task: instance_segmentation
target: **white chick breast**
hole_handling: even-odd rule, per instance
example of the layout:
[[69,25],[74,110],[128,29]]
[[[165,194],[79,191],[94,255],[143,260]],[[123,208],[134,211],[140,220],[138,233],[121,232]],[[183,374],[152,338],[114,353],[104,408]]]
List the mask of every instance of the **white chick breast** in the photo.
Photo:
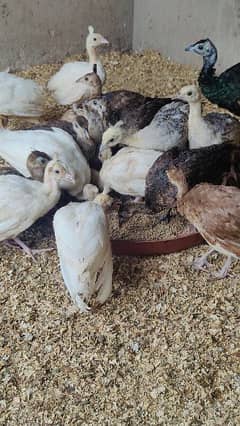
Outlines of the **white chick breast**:
[[0,241],[10,238],[14,238],[19,234],[32,225],[36,220],[44,215],[56,205],[60,197],[60,191],[51,194],[44,190],[44,184],[37,181],[32,181],[16,175],[4,175],[0,177]]
[[106,217],[102,207],[93,202],[85,202],[83,203],[70,203],[56,212],[53,223],[57,247],[61,270],[64,281],[73,301],[79,308],[83,312],[89,309],[87,303],[93,294],[97,292],[97,302],[104,303],[111,294],[112,286],[112,258],[111,247]]

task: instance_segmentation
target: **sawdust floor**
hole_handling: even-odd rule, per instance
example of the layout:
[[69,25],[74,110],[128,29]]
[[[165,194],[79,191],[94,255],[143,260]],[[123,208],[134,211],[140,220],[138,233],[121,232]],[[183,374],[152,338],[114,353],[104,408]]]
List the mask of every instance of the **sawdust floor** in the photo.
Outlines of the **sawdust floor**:
[[[36,224],[21,237],[33,247],[54,247],[54,251],[38,256],[36,262],[12,249],[0,246],[0,269],[1,275],[0,298],[1,307],[0,368],[1,376],[0,425],[194,425],[240,425],[239,398],[240,384],[239,357],[239,282],[240,264],[236,262],[230,277],[224,280],[212,280],[207,273],[194,272],[190,266],[192,259],[206,251],[206,245],[176,254],[145,258],[114,258],[113,296],[104,306],[87,315],[75,312],[66,293],[60,273],[51,224],[51,215]],[[156,53],[148,52],[140,55],[110,53],[104,58],[108,75],[107,89],[128,88],[152,95],[165,95],[175,93],[180,87],[196,78],[198,71],[168,61]],[[42,82],[46,81],[59,65],[33,67],[24,74]],[[47,117],[54,117],[62,111],[49,100],[47,107]],[[212,256],[213,268],[219,268],[223,262],[220,256]],[[13,126],[22,124],[13,122]]]

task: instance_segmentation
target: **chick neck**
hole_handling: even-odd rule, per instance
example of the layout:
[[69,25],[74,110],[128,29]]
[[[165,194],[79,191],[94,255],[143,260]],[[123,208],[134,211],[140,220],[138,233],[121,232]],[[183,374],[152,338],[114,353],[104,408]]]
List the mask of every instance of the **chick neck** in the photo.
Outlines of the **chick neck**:
[[124,145],[132,147],[141,147],[141,143],[142,139],[139,131],[136,131],[136,129],[130,128],[131,129],[122,128],[122,134],[120,142],[119,140],[119,145]]
[[184,197],[188,191],[189,190],[186,178],[183,174],[183,176],[181,176],[175,180],[176,179],[170,179],[170,182],[176,187],[177,191],[177,206],[179,207]]
[[99,61],[99,56],[96,49],[91,43],[87,41],[86,46],[87,54],[88,52],[89,62],[92,64],[98,63]]
[[203,123],[202,110],[201,101],[199,100],[195,102],[189,102],[189,109],[188,126],[188,130],[190,131],[198,126]]
[[208,56],[204,56],[203,59],[203,65],[202,72],[206,74],[211,70],[212,70],[215,64],[216,64],[217,58],[217,50],[213,45],[211,51]]
[[61,190],[60,189],[59,184],[56,180],[54,176],[49,172],[49,168],[47,167],[45,171],[43,183],[42,188],[43,191],[50,200],[57,202],[60,198],[61,194]]

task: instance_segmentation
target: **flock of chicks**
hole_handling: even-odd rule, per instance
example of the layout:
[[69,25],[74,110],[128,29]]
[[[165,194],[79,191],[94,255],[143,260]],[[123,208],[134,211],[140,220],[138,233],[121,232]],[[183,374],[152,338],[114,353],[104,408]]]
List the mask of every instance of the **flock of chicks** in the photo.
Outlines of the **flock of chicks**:
[[[90,62],[72,62],[64,64],[48,83],[48,89],[59,105],[72,105],[59,121],[36,125],[24,130],[10,130],[4,127],[0,131],[0,156],[13,167],[1,170],[0,183],[0,240],[8,244],[17,244],[32,257],[39,250],[31,250],[18,238],[19,234],[57,205],[63,189],[76,200],[56,210],[53,222],[62,275],[72,299],[81,311],[87,311],[90,297],[96,292],[98,303],[104,303],[111,294],[112,286],[112,255],[106,215],[106,211],[113,202],[110,192],[131,196],[138,200],[145,196],[145,204],[154,211],[177,205],[178,211],[194,225],[211,247],[211,251],[215,250],[228,256],[226,264],[216,276],[225,277],[233,257],[238,258],[240,254],[240,191],[237,187],[239,183],[240,135],[240,122],[230,114],[210,113],[202,117],[200,88],[209,100],[240,116],[240,63],[216,77],[214,68],[217,58],[216,48],[209,39],[199,41],[185,49],[202,55],[204,63],[199,79],[199,86],[184,86],[174,98],[150,98],[138,93],[125,90],[102,93],[102,85],[105,80],[105,72],[96,48],[109,42],[89,25],[89,33],[85,42]],[[0,113],[5,123],[8,116],[40,117],[44,110],[44,89],[31,80],[23,79],[4,71],[0,75],[1,94],[0,101]],[[209,253],[195,261],[194,266],[201,269],[208,265],[207,260]],[[225,186],[229,181],[235,186]]]

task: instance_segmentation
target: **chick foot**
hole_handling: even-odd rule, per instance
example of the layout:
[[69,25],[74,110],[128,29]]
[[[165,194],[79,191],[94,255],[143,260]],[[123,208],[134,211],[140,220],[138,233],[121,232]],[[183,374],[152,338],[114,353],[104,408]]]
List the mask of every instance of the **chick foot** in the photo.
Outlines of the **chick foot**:
[[230,256],[229,255],[225,263],[219,272],[212,273],[212,275],[214,278],[221,279],[225,278],[228,274],[228,272],[232,262],[232,257]]
[[[212,265],[207,261],[208,256],[216,250],[212,249],[211,249],[204,255],[198,258],[192,263],[192,267],[196,270],[205,270]],[[205,266],[206,268],[203,267]]]
[[10,247],[19,248],[25,253],[29,256],[35,261],[36,261],[34,255],[37,254],[53,250],[53,248],[43,249],[31,249],[22,241],[18,238],[16,238],[14,239],[5,241],[4,243],[8,246]]

